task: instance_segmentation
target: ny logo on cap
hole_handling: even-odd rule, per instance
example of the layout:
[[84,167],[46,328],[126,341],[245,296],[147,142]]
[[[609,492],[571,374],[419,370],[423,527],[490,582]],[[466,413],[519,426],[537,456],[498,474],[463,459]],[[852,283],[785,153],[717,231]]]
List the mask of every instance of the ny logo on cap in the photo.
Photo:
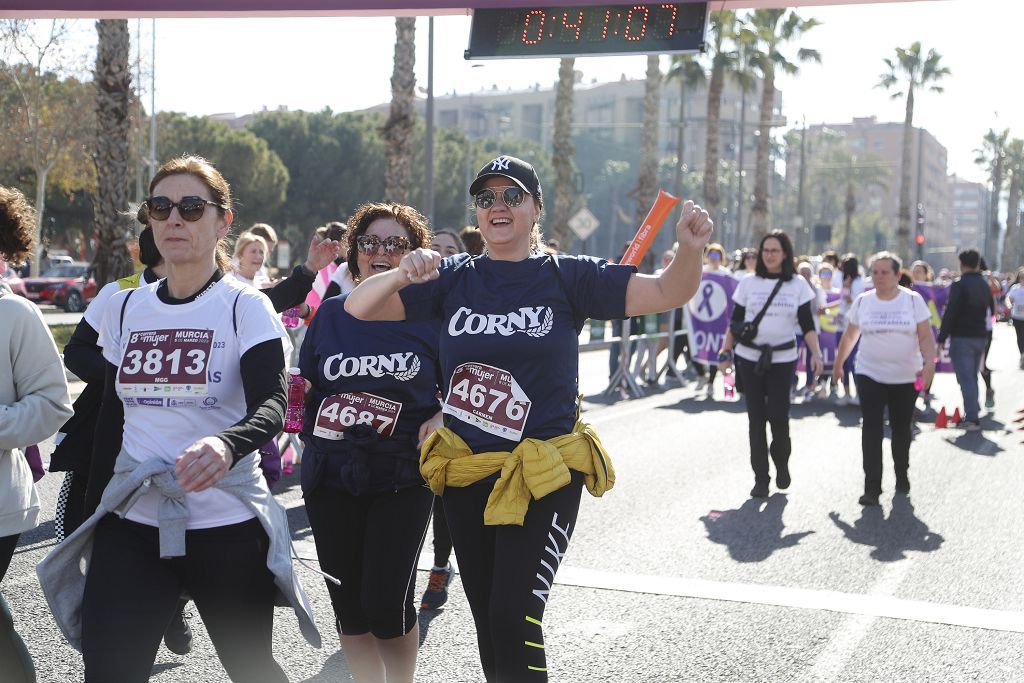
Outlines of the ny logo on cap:
[[509,167],[511,159],[507,156],[502,156],[493,160],[491,167],[491,171],[509,170]]

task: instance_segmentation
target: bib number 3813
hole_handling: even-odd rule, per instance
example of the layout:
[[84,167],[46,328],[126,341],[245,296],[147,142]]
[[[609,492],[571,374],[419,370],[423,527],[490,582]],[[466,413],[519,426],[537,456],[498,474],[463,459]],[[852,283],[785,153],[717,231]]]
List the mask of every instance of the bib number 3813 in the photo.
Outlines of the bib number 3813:
[[466,363],[456,368],[451,378],[443,412],[451,415],[486,432],[517,442],[521,440],[531,405],[529,398],[517,383],[510,372],[492,366],[476,363]]
[[402,407],[401,403],[363,392],[334,394],[323,400],[318,410],[313,432],[315,436],[330,440],[339,440],[344,438],[344,430],[357,424],[366,424],[376,429],[381,436],[390,437],[393,433]]
[[213,343],[214,331],[206,329],[164,329],[131,331],[118,371],[118,383],[121,394],[174,394],[205,395],[207,391],[207,375]]

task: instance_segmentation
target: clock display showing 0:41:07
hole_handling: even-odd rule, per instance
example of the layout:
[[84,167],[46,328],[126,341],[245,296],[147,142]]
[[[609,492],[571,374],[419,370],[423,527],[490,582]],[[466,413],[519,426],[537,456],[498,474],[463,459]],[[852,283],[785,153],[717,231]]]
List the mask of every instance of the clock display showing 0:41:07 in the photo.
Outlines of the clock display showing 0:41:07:
[[635,43],[653,40],[660,41],[671,40],[678,32],[679,6],[671,3],[652,4],[551,8],[508,10],[499,25],[497,44],[501,46],[539,46],[546,41],[563,45],[575,43],[593,44],[608,43]]

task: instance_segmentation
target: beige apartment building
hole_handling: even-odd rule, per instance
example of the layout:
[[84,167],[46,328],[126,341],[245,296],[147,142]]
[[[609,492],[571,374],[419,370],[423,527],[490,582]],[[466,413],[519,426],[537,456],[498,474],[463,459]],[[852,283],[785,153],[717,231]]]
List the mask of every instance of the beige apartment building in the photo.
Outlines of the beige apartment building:
[[[843,137],[850,152],[855,155],[872,158],[889,172],[885,185],[871,185],[861,189],[858,207],[879,212],[884,222],[883,231],[888,237],[887,248],[894,249],[906,257],[917,257],[917,249],[895,243],[898,221],[903,133],[903,122],[879,122],[872,116],[854,119],[849,123],[832,123],[810,126],[808,130],[809,148],[820,148],[824,137],[839,135]],[[916,233],[917,205],[922,205],[924,219],[923,230],[926,240],[923,250],[926,260],[943,265],[955,259],[956,243],[953,234],[952,200],[947,174],[947,150],[933,135],[923,128],[914,127],[911,145],[910,182],[911,234]],[[808,167],[814,162],[813,152],[809,152]]]
[[953,174],[948,180],[952,202],[952,239],[957,248],[971,247],[982,248],[985,238],[989,217],[989,211],[991,194],[986,184],[967,181]]

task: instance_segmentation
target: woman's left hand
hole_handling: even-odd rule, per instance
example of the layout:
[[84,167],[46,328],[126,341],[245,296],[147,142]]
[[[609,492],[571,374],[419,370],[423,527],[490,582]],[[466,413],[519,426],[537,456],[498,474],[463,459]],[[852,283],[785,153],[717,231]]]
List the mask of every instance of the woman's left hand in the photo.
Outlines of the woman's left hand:
[[832,374],[832,377],[834,382],[837,386],[842,383],[844,376],[843,367],[843,363],[839,362],[838,357],[834,363]]
[[811,359],[811,367],[813,375],[816,376],[822,375],[824,371],[824,367],[822,357],[818,354],[812,354]]
[[421,448],[423,444],[429,436],[439,429],[443,427],[443,413],[439,411],[435,415],[421,425],[419,429],[417,448]]
[[338,241],[329,239],[318,241],[315,233],[310,242],[305,267],[313,272],[317,272],[328,266],[338,255],[340,251],[340,245]]
[[926,363],[923,368],[921,373],[922,381],[922,385],[925,391],[929,391],[933,381],[936,369],[934,363]]
[[187,492],[196,492],[204,490],[216,484],[227,472],[233,461],[232,449],[218,437],[210,436],[198,440],[188,447],[176,461],[174,472],[180,486]]
[[687,200],[683,205],[679,220],[676,226],[676,239],[681,250],[696,251],[702,252],[713,232],[713,222],[710,218],[708,212],[697,205],[691,200]]

